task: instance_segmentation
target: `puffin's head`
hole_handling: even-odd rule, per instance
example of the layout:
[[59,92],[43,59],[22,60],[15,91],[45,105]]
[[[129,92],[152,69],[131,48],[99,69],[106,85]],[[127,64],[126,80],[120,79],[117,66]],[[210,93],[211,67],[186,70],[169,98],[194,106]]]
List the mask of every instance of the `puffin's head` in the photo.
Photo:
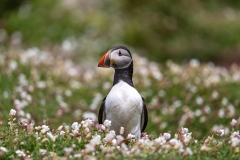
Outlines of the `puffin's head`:
[[117,46],[112,48],[111,48],[107,53],[103,55],[98,64],[98,67],[106,67],[104,68],[113,67],[115,69],[120,69],[127,68],[132,62],[132,57],[130,52],[126,47],[122,46]]

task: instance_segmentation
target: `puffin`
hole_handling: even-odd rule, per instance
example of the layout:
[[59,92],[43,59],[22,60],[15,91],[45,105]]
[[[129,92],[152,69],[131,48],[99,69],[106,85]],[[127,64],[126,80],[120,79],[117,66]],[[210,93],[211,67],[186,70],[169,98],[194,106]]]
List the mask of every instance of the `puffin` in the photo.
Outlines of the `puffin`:
[[132,80],[133,70],[133,60],[130,51],[127,47],[123,46],[115,46],[102,56],[98,63],[98,67],[108,68],[111,67],[115,69],[113,85],[110,91],[106,97],[102,101],[99,111],[98,116],[98,120],[99,124],[103,124],[105,120],[110,120],[111,122],[110,130],[114,130],[118,135],[120,132],[120,128],[123,127],[124,131],[123,136],[126,137],[130,134],[134,135],[135,137],[139,139],[144,131],[147,125],[148,121],[148,113],[145,101],[144,99],[135,88]]

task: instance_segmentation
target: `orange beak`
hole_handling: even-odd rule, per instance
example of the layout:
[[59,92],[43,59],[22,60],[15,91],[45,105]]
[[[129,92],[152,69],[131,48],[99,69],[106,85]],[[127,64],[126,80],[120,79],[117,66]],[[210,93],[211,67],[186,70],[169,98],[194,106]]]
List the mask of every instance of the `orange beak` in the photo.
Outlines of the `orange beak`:
[[110,53],[108,52],[104,54],[101,58],[98,64],[98,67],[102,67],[106,68],[110,67],[110,55],[109,57]]

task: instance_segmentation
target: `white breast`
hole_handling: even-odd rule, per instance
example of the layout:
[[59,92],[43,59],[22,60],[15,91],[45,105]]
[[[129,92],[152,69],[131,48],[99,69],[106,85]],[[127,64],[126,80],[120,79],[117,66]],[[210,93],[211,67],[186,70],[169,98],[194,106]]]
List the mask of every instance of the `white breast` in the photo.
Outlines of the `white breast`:
[[111,120],[112,122],[110,129],[115,130],[116,133],[119,133],[120,127],[124,127],[124,136],[126,136],[130,133],[136,135],[134,136],[140,137],[141,133],[141,116],[143,103],[140,95],[135,88],[132,87],[126,83],[122,81],[121,80],[118,84],[114,85],[110,92],[107,96],[105,103],[105,109],[106,119]]

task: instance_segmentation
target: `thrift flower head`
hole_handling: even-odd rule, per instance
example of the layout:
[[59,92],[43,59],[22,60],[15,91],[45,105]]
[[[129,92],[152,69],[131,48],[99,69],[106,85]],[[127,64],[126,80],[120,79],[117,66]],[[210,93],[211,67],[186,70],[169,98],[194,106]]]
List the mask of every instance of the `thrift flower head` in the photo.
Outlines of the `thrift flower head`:
[[44,149],[40,149],[39,152],[39,154],[43,156],[46,155],[47,151]]
[[184,128],[182,127],[181,133],[183,134],[187,134],[189,130],[187,129],[189,128]]
[[116,136],[116,134],[114,130],[112,130],[108,132],[110,133],[114,136]]
[[156,143],[162,145],[166,143],[166,139],[162,136],[161,136],[155,139],[155,141]]
[[117,143],[117,140],[115,139],[112,140],[112,144],[114,147]]
[[166,140],[169,139],[170,139],[171,135],[170,133],[164,133],[163,136]]
[[52,141],[54,142],[56,140],[57,136],[54,136],[51,132],[47,132],[47,134]]
[[85,146],[88,153],[88,150],[90,152],[94,152],[95,151],[95,147],[89,144],[85,144],[87,145]]
[[16,153],[19,157],[25,157],[26,155],[23,151],[17,150]]
[[15,116],[16,114],[16,110],[12,109],[11,108],[9,115],[11,116]]
[[78,135],[79,134],[78,130],[72,130],[72,132],[74,135]]
[[106,129],[104,125],[100,124],[98,126],[98,130],[100,130],[104,131]]
[[111,142],[114,137],[114,135],[112,133],[108,133],[104,139],[106,142]]
[[73,148],[69,147],[63,149],[65,150],[63,151],[68,152],[72,152],[73,150]]
[[60,134],[61,135],[65,135],[65,131],[60,131],[59,135]]
[[131,134],[128,134],[127,139],[132,139],[136,138],[136,136]]
[[120,135],[117,135],[116,137],[118,145],[120,143],[124,140],[124,137]]
[[84,127],[89,127],[93,125],[94,124],[94,120],[90,119],[88,119],[86,120],[81,122],[81,123],[83,126]]
[[180,151],[183,147],[183,144],[181,142],[174,138],[175,139],[171,139],[169,142],[169,144],[175,149],[179,149]]
[[232,119],[231,123],[230,123],[232,127],[235,127],[237,123],[237,120],[236,119]]
[[240,131],[236,131],[232,133],[232,136],[237,137],[239,137],[240,139],[239,135],[240,137],[239,132]]
[[0,147],[0,151],[7,152],[9,151],[4,147]]
[[186,151],[185,149],[182,154],[186,156],[189,155],[193,155],[193,154],[192,150],[188,147],[187,149],[186,147]]
[[79,130],[79,129],[81,126],[82,125],[77,123],[79,122],[74,122],[71,127],[73,130]]
[[224,134],[224,130],[222,129],[220,129],[216,131],[216,134],[220,136],[223,136]]
[[93,136],[93,137],[90,141],[90,142],[92,145],[96,145],[100,144],[101,140],[101,136],[99,135],[95,135],[97,136]]
[[234,137],[231,139],[231,146],[234,147],[238,146],[240,142],[240,138]]
[[49,131],[50,130],[49,126],[45,125],[42,125],[42,128],[41,133],[43,133],[43,134]]
[[111,121],[109,120],[105,120],[104,122],[104,126],[109,127],[111,126]]

